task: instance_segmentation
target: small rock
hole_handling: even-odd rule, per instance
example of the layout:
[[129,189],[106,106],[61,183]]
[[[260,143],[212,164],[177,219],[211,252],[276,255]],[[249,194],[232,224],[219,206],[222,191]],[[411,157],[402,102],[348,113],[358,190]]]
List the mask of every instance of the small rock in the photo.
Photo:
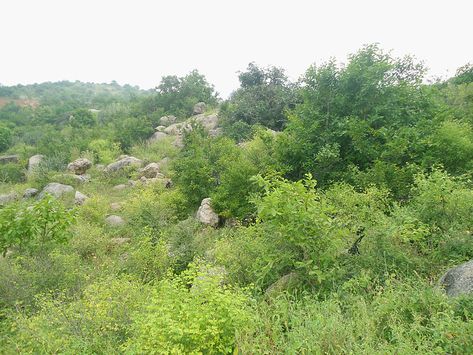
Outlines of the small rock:
[[56,198],[59,198],[64,195],[69,193],[73,193],[74,192],[74,188],[73,187],[69,185],[65,185],[58,183],[50,183],[46,185],[46,186],[42,191],[39,196],[39,198],[43,198],[46,194],[49,194]]
[[88,174],[79,175],[71,174],[67,174],[63,176],[65,176],[69,177],[73,179],[78,183],[85,183],[90,182],[91,178],[92,177]]
[[194,115],[201,114],[205,113],[206,105],[204,102],[198,102],[198,103],[194,105],[193,112]]
[[184,132],[188,132],[192,131],[192,127],[189,123],[185,122],[180,122],[182,123],[176,123],[167,127],[163,132],[169,135],[180,135],[184,133]]
[[99,164],[95,165],[96,170],[99,171],[104,171],[106,167],[106,166],[102,164]]
[[124,219],[122,217],[115,215],[109,215],[105,220],[106,223],[110,226],[114,227],[118,227],[124,225],[125,223]]
[[79,205],[83,205],[85,202],[89,197],[82,193],[78,191],[76,191],[75,196],[75,204]]
[[280,293],[293,288],[298,285],[299,281],[299,276],[296,272],[292,272],[290,273],[285,275],[275,282],[270,286],[268,288],[265,293],[268,296],[274,296]]
[[14,163],[18,163],[19,161],[19,156],[17,155],[8,155],[4,156],[0,156],[0,164]]
[[23,198],[26,199],[31,198],[35,196],[39,193],[39,190],[34,188],[28,188],[24,191],[23,196]]
[[203,199],[199,208],[197,212],[197,216],[196,217],[201,223],[209,225],[215,227],[217,226],[219,222],[219,218],[218,216],[214,211],[211,206],[211,200],[210,198],[206,198],[204,199]]
[[161,126],[158,126],[154,129],[158,132],[163,132],[165,130],[166,126],[160,125]]
[[88,169],[92,166],[92,162],[89,160],[85,158],[80,158],[68,164],[67,169],[77,175],[80,175],[85,174]]
[[149,178],[153,178],[157,177],[157,174],[159,174],[160,166],[158,163],[150,163],[145,167],[139,170],[139,176],[142,177]]

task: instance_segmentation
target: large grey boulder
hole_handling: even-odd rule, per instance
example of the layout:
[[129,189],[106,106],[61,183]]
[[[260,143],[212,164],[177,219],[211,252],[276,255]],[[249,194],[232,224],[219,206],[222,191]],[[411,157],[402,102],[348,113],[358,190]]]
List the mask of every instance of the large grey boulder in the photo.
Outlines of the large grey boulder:
[[28,188],[24,191],[23,196],[23,198],[26,199],[31,198],[35,196],[39,193],[39,190],[35,188]]
[[37,154],[39,155],[35,155],[29,158],[28,165],[28,173],[30,173],[34,172],[35,168],[36,170],[44,158],[44,155]]
[[85,174],[88,169],[92,166],[92,162],[89,160],[85,158],[80,158],[68,164],[67,169],[77,175],[80,175]]
[[463,294],[473,294],[473,260],[469,261],[451,269],[446,272],[441,278],[439,282],[444,289],[448,296],[452,297],[457,296]]
[[0,197],[0,205],[4,205],[14,201],[17,200],[18,196],[15,192],[11,192],[6,194],[1,194]]
[[166,133],[159,131],[157,132],[156,132],[149,138],[149,142],[154,143],[158,142],[164,139],[169,136]]
[[203,114],[204,113],[206,108],[206,104],[203,102],[198,102],[198,103],[194,105],[193,110],[193,114],[195,115],[199,114]]
[[160,125],[164,126],[168,126],[175,123],[177,119],[175,116],[171,115],[167,115],[160,118]]
[[141,160],[131,156],[123,156],[117,161],[108,165],[105,169],[105,172],[115,172],[123,169],[130,166],[133,167],[137,167],[137,168],[141,166],[143,162]]
[[14,163],[18,163],[19,161],[19,156],[17,155],[8,155],[4,156],[0,156],[0,164]]
[[139,170],[139,175],[140,177],[151,178],[156,178],[160,172],[160,165],[157,163],[151,163]]
[[74,193],[74,188],[71,186],[53,182],[46,185],[39,195],[39,198],[43,198],[46,194],[50,194],[52,196],[56,198],[59,198],[66,194],[70,194]]
[[122,217],[115,215],[109,215],[105,220],[105,221],[109,226],[114,227],[118,227],[124,225],[125,223],[124,219]]
[[196,218],[202,223],[205,224],[215,227],[217,226],[219,222],[219,218],[212,208],[211,204],[211,200],[210,198],[206,198],[204,199],[203,199],[199,208],[197,212]]

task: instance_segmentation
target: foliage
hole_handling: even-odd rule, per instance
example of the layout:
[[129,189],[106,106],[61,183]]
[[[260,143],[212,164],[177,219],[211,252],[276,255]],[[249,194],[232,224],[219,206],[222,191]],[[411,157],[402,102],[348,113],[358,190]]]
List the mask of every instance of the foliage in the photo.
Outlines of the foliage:
[[180,277],[170,280],[164,280],[157,285],[146,308],[146,312],[136,315],[132,333],[126,347],[126,352],[156,354],[181,353],[232,354],[235,348],[235,331],[240,327],[252,321],[251,312],[248,306],[248,298],[243,292],[219,285],[221,281],[218,275],[212,275],[207,267],[200,268],[194,267]]
[[65,243],[69,236],[68,229],[74,220],[74,212],[66,210],[62,203],[49,196],[47,196],[30,206],[26,204],[15,204],[9,205],[0,210],[0,249],[4,255],[10,248],[18,248],[20,252],[32,252],[36,250],[45,250],[59,243]]
[[0,152],[7,150],[10,146],[12,142],[12,133],[10,129],[6,126],[2,124],[0,126]]

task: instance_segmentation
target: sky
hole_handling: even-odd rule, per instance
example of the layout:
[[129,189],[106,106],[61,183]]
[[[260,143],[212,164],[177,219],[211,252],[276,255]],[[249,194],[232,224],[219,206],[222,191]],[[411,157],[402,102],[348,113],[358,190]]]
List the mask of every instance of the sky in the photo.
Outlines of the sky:
[[290,78],[297,79],[312,64],[319,64],[333,56],[341,62],[365,44],[376,43],[396,56],[409,54],[426,63],[431,77],[444,77],[453,75],[458,67],[473,61],[473,48],[471,15],[473,11],[473,0],[333,0],[327,1],[311,0],[272,1],[260,0],[66,0],[0,0],[0,83],[4,85],[24,84],[48,81],[71,80],[126,83],[148,89],[157,86],[163,75],[183,76],[195,68],[205,75],[223,98],[238,87],[238,71],[244,70],[251,61],[263,66],[273,65],[285,68]]

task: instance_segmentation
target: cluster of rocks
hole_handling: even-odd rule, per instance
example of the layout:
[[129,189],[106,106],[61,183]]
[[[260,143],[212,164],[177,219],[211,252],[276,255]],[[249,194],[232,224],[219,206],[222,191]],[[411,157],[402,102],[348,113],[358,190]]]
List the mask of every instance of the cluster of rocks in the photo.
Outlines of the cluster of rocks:
[[205,115],[206,106],[204,102],[199,102],[194,106],[193,113],[195,115],[185,122],[177,122],[177,118],[173,115],[161,116],[159,124],[155,129],[156,131],[148,141],[154,143],[171,136],[175,137],[174,145],[178,147],[182,147],[182,137],[185,132],[192,130],[192,124],[193,122],[201,124],[209,133],[212,136],[217,136],[222,132],[218,127],[218,118],[217,114]]
[[138,168],[142,165],[142,161],[133,157],[125,157],[116,163],[125,162],[128,164],[121,164],[122,168],[133,165],[127,163],[132,162],[137,163],[133,166],[138,169],[138,180],[130,180],[125,184],[120,184],[113,187],[114,190],[121,190],[141,184],[161,183],[168,188],[172,186],[171,180],[165,177],[165,175],[161,173],[163,166],[167,165],[169,161],[169,158],[165,158],[158,162],[153,162],[148,164],[142,168]]

